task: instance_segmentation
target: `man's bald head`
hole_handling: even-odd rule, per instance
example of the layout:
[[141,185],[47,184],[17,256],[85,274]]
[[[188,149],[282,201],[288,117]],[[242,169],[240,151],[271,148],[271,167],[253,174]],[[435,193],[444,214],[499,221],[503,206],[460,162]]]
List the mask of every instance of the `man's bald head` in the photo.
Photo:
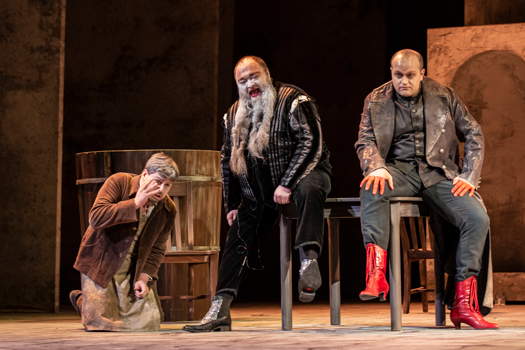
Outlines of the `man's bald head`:
[[414,50],[410,49],[404,49],[397,51],[392,57],[390,63],[391,67],[393,67],[394,63],[394,61],[404,61],[409,60],[415,58],[419,63],[419,69],[423,69],[424,67],[424,63],[422,55],[418,52]]
[[421,85],[424,78],[425,70],[423,67],[423,60],[421,55],[416,51],[408,49],[403,49],[394,54],[391,59],[391,68],[390,66],[393,86],[398,94],[405,97],[414,97],[418,95],[421,90]]
[[236,76],[238,68],[242,66],[251,62],[253,62],[260,66],[265,73],[269,76],[271,76],[270,75],[268,67],[263,59],[257,56],[244,56],[237,62],[234,68],[234,77]]
[[240,59],[235,66],[234,71],[234,76],[239,92],[239,96],[247,98],[247,97],[256,98],[261,96],[266,89],[272,85],[271,79],[267,65],[260,57],[254,56],[245,56]]

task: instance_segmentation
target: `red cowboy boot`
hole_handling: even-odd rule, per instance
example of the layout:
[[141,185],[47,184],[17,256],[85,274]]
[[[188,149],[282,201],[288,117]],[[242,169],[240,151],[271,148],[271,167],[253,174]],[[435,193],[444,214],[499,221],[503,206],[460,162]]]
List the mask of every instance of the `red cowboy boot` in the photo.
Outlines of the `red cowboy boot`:
[[389,285],[386,279],[386,273],[387,251],[375,244],[369,243],[366,247],[367,256],[366,271],[366,287],[359,295],[360,299],[364,301],[374,299],[379,297],[379,301],[385,301],[389,290]]
[[475,276],[471,276],[463,281],[455,282],[455,298],[452,310],[450,314],[450,318],[456,329],[460,329],[462,322],[467,324],[476,329],[493,329],[498,328],[497,324],[485,321],[479,311],[479,308],[477,294],[477,280]]

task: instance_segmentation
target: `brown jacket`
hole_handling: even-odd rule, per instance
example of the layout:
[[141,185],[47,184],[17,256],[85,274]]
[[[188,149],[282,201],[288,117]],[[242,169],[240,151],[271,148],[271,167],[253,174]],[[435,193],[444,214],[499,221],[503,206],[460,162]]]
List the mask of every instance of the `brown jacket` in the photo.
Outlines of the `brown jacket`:
[[[74,267],[80,272],[86,275],[102,287],[106,287],[111,279],[123,262],[137,231],[139,215],[134,202],[134,198],[138,189],[140,176],[127,173],[117,173],[108,178],[99,191],[89,214],[89,225],[83,237]],[[166,197],[155,208],[149,217],[138,241],[138,256],[134,276],[139,276],[143,271],[156,280],[158,270],[166,249],[166,242],[174,227],[174,220],[176,213],[175,205],[170,198]]]
[[[446,177],[452,179],[458,176],[476,186],[479,185],[484,153],[484,139],[480,126],[472,116],[465,105],[450,88],[444,86],[429,78],[425,77],[422,84],[424,105],[425,124],[426,160],[430,166],[442,168]],[[355,147],[365,176],[376,169],[384,167],[387,155],[391,146],[394,130],[395,107],[392,96],[395,92],[391,81],[374,90],[366,97],[359,130],[359,135]],[[464,158],[461,170],[456,163],[456,155],[459,141],[464,141]]]

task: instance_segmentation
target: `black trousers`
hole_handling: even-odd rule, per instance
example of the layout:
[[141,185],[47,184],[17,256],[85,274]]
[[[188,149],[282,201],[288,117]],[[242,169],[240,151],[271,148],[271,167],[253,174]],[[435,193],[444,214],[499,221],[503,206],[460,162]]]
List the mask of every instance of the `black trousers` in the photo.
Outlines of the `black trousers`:
[[373,195],[371,190],[361,189],[361,222],[363,237],[365,245],[369,243],[376,244],[387,250],[390,236],[390,215],[389,198],[399,196],[422,196],[426,204],[440,217],[459,231],[459,239],[456,252],[456,264],[455,281],[461,281],[472,276],[477,276],[480,272],[483,251],[489,228],[489,218],[479,199],[466,194],[461,197],[456,197],[450,192],[453,186],[451,180],[443,180],[427,188],[423,186],[416,168],[403,172],[393,166],[386,166],[394,181],[394,191],[385,184],[385,191],[383,195],[378,194]]
[[[236,297],[239,287],[247,269],[260,269],[260,253],[258,241],[271,231],[278,216],[278,207],[274,205],[268,205],[262,200],[258,202],[243,201],[238,210],[237,218],[233,223],[228,232],[219,269],[219,273],[217,289],[217,294],[229,293]],[[298,214],[297,232],[295,242],[295,248],[308,245],[318,246],[320,251],[323,243],[324,231],[324,220],[323,215],[324,203],[331,187],[330,177],[324,170],[315,169],[308,175],[302,179],[291,195],[297,208]]]

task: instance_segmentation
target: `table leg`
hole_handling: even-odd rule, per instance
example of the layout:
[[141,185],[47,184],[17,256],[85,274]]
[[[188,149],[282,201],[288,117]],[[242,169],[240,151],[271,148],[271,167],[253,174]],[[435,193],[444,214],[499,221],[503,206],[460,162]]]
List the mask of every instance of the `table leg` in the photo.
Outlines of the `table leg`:
[[390,296],[391,318],[391,331],[398,331],[402,329],[401,316],[402,309],[401,306],[401,267],[400,238],[400,202],[395,202],[390,204],[390,219],[391,225],[390,248],[390,262],[389,266],[390,276]]
[[291,253],[291,225],[290,220],[288,220],[282,215],[280,215],[280,264],[281,286],[281,306],[282,330],[292,330],[292,286]]
[[340,314],[340,306],[341,302],[340,289],[340,260],[339,223],[339,219],[327,219],[328,233],[329,257],[329,273],[330,295],[330,317],[331,325],[341,325]]

